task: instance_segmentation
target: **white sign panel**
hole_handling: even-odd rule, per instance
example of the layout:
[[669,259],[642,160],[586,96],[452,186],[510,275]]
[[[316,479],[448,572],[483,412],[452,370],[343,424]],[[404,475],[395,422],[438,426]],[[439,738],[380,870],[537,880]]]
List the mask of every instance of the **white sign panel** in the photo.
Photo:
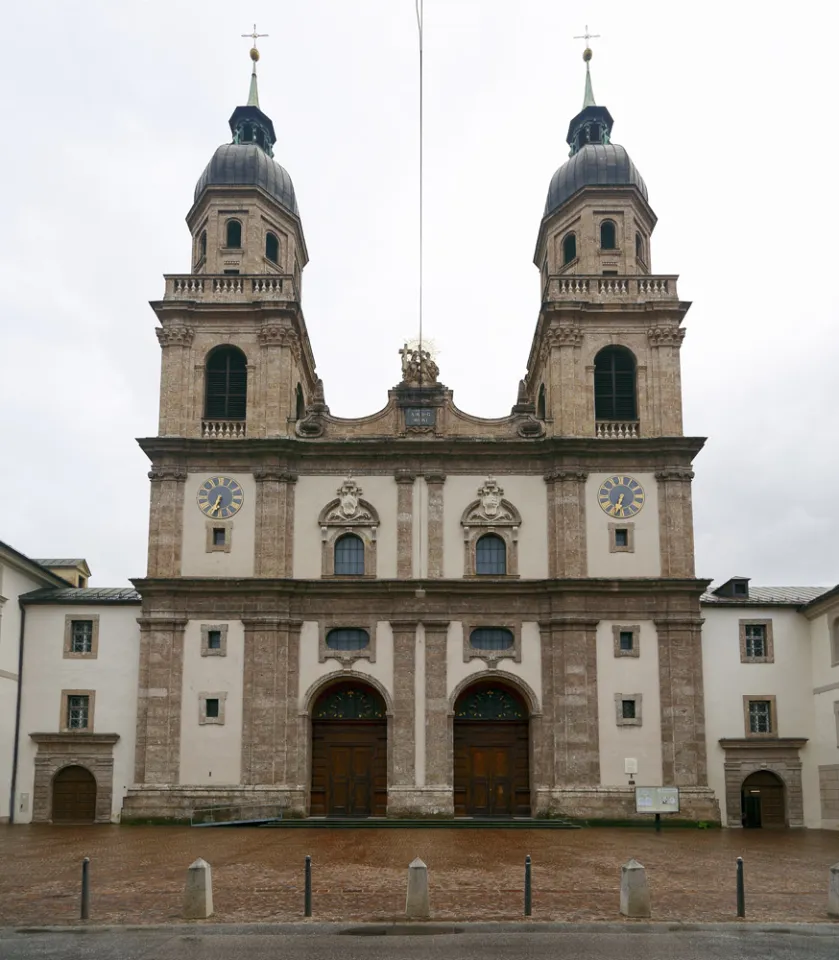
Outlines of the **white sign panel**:
[[646,787],[636,786],[635,790],[636,800],[636,813],[678,813],[680,810],[679,787]]

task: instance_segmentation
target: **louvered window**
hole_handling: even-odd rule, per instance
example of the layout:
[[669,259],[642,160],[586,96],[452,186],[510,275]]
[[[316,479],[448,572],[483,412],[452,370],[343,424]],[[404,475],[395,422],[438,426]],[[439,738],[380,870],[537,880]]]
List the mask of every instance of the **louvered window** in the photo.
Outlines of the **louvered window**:
[[616,248],[616,230],[615,223],[609,220],[606,220],[601,223],[600,230],[600,243],[601,249],[606,249],[611,250]]
[[476,548],[476,575],[506,575],[506,544],[502,538],[494,534],[486,534],[477,541]]
[[246,415],[247,380],[247,364],[245,356],[237,347],[223,347],[214,351],[208,359],[206,369],[206,390],[205,419],[245,419]]
[[576,241],[576,235],[573,233],[569,233],[564,239],[562,244],[563,256],[563,265],[567,264],[577,258]]
[[594,382],[595,398],[595,417],[599,420],[637,420],[635,381],[635,361],[631,353],[623,347],[607,347],[600,351],[595,358]]
[[240,248],[242,241],[242,225],[240,221],[236,220],[228,220],[226,226],[226,246],[229,248]]

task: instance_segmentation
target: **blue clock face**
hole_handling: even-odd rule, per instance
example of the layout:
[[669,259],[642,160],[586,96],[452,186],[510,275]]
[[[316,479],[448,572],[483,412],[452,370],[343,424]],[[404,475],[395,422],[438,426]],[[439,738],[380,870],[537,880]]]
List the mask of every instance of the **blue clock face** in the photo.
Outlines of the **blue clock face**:
[[210,478],[203,483],[199,489],[197,498],[199,509],[207,516],[212,519],[228,519],[238,512],[244,501],[243,491],[238,482],[228,477],[217,476]]
[[625,519],[635,516],[643,507],[645,500],[645,494],[642,486],[635,478],[625,475],[613,475],[603,482],[598,492],[598,500],[602,509],[611,517]]

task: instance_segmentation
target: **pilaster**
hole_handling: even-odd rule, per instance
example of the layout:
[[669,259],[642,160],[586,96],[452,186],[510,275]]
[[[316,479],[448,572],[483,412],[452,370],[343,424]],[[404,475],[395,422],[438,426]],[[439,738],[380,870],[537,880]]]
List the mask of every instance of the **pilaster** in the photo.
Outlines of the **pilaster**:
[[707,763],[705,731],[701,636],[701,618],[676,620],[654,620],[658,635],[663,781],[665,785],[686,786],[707,786]]
[[300,340],[289,319],[275,318],[263,322],[258,334],[260,349],[260,377],[258,395],[254,397],[254,416],[248,416],[248,431],[250,436],[267,437],[283,437],[290,434],[289,424],[294,415],[294,389],[298,379],[297,372],[300,356]]
[[193,328],[181,322],[174,322],[158,328],[155,331],[162,350],[159,422],[159,436],[188,436],[187,388],[190,382],[190,367],[191,347],[194,336]]
[[691,482],[695,473],[689,468],[677,467],[659,471],[655,474],[658,484],[659,520],[661,563],[661,577],[692,578],[695,574]]
[[143,618],[138,618],[140,637],[137,723],[135,755],[135,784],[177,784],[179,780],[184,638],[187,620],[183,618]]
[[453,813],[452,746],[451,732],[449,728],[447,685],[447,655],[448,621],[424,621],[425,640],[426,712],[426,785],[431,788],[448,791],[447,803],[449,808],[446,812]]
[[153,467],[148,475],[151,482],[148,563],[148,577],[175,577],[181,574],[181,549],[182,545],[184,488],[187,474],[183,468],[172,466]]
[[414,620],[391,621],[394,647],[394,668],[393,717],[391,727],[393,741],[391,754],[392,764],[390,786],[408,788],[416,785],[415,743],[416,711],[415,681],[418,620]]
[[589,473],[579,470],[559,470],[545,475],[548,501],[548,534],[549,576],[555,578],[587,577],[587,550],[585,508],[585,485]]
[[413,537],[414,493],[415,475],[407,470],[399,469],[395,474],[395,480],[397,484],[397,579],[410,579],[413,575]]
[[296,475],[264,467],[256,467],[253,472],[256,482],[256,520],[255,577],[292,577],[292,565],[294,528],[294,506]]
[[440,579],[443,575],[443,485],[446,478],[444,474],[438,473],[430,473],[425,475],[427,487],[428,503],[428,579]]

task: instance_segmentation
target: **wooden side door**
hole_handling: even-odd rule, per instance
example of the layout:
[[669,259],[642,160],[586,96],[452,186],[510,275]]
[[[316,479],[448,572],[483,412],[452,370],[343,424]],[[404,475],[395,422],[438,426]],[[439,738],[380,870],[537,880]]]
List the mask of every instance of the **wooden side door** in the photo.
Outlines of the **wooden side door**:
[[387,799],[387,736],[385,723],[372,722],[335,721],[313,723],[312,758],[312,777],[310,812],[311,816],[352,817],[385,816]]
[[53,783],[52,816],[53,822],[91,822],[95,821],[96,805],[96,782],[94,776],[86,769],[80,766],[72,766],[62,769],[55,777]]
[[528,744],[528,723],[494,723],[478,722],[456,724],[454,748],[454,799],[456,816],[494,817],[530,816]]

